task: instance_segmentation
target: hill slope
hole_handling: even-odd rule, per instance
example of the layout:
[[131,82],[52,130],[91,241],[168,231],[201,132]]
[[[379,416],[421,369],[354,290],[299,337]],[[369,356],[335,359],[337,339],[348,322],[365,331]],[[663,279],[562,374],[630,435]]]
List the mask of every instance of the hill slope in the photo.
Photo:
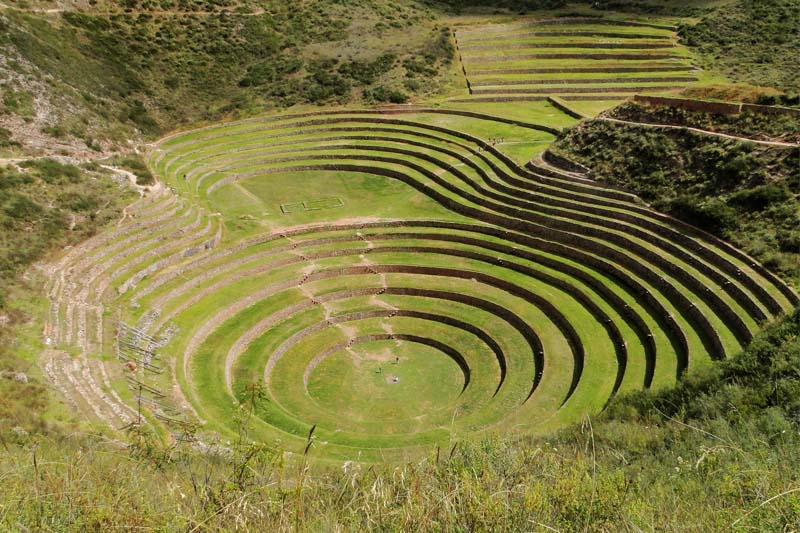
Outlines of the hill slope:
[[[554,146],[591,168],[601,180],[634,192],[655,207],[731,241],[771,269],[800,284],[800,217],[800,148],[774,147],[709,136],[683,129],[662,130],[596,120],[583,123],[565,134]],[[637,122],[693,126],[758,139],[782,138],[786,140],[797,139],[800,131],[796,118],[763,116],[745,113],[734,118],[628,103],[608,112],[605,116]]]
[[129,141],[137,142],[179,125],[257,111],[266,106],[284,107],[302,103],[327,104],[361,101],[405,101],[411,95],[435,94],[443,86],[453,53],[446,29],[439,24],[430,8],[414,3],[396,5],[380,0],[348,5],[333,1],[306,3],[269,2],[254,9],[216,8],[215,12],[183,11],[180,5],[155,8],[148,4],[104,8],[48,14],[10,9],[0,10],[0,48],[3,52],[2,74],[3,102],[0,125],[13,133],[20,150],[43,152],[46,148],[66,150],[85,156],[102,151],[130,150]]
[[741,0],[707,14],[697,25],[685,25],[678,31],[689,47],[696,47],[703,59],[704,64],[721,71],[732,80],[770,87],[775,87],[796,95],[800,89],[800,11],[800,5],[793,0]]

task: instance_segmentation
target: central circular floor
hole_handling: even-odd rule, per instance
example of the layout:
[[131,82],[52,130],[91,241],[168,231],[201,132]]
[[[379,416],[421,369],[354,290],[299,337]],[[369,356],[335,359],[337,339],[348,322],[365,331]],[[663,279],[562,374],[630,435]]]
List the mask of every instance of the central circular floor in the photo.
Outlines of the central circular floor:
[[334,352],[317,366],[308,378],[308,393],[322,409],[357,422],[372,422],[384,420],[396,421],[422,418],[429,414],[451,406],[458,398],[466,384],[466,375],[457,362],[439,349],[419,343],[396,340],[383,340],[362,343]]

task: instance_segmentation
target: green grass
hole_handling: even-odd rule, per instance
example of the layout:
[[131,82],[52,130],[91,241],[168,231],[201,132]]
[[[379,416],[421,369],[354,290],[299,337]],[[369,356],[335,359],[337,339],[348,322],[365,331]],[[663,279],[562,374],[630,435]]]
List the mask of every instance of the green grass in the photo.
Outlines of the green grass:
[[[798,521],[796,424],[790,416],[795,407],[797,380],[784,371],[796,366],[798,317],[797,313],[770,329],[744,355],[695,376],[669,391],[641,394],[615,401],[610,410],[558,434],[532,438],[512,433],[490,435],[478,441],[462,441],[418,461],[398,465],[363,468],[353,464],[317,469],[322,475],[303,475],[303,463],[281,458],[270,449],[250,448],[235,438],[229,445],[243,455],[215,456],[191,452],[187,446],[163,449],[145,436],[131,435],[135,446],[123,451],[90,437],[36,439],[36,467],[32,466],[33,441],[24,437],[9,440],[2,489],[4,500],[15,503],[4,516],[5,524],[87,529],[115,526],[179,529],[200,524],[209,530],[227,527],[234,520],[250,529],[288,530],[293,523],[312,529],[376,527],[422,531],[433,523],[455,530],[467,522],[482,530],[515,531],[529,527],[533,512],[537,523],[561,529],[625,528],[690,527],[706,530],[729,529],[734,522],[741,529],[775,530],[793,526]],[[293,479],[303,479],[302,492],[285,486]],[[324,446],[316,440],[309,449],[311,458]],[[240,417],[245,428],[249,425],[246,411]],[[772,387],[779,382],[781,394],[775,396]],[[206,476],[192,480],[199,467]],[[28,474],[32,469],[40,473],[31,480]],[[64,462],[64,453],[77,460]]]
[[566,75],[572,75],[567,69],[584,67],[607,68],[623,67],[634,68],[659,67],[691,67],[691,62],[662,59],[657,60],[635,59],[624,60],[614,59],[603,59],[547,58],[540,58],[533,65],[531,60],[506,60],[502,62],[483,62],[467,68],[467,73],[478,71],[504,70],[511,69],[534,69],[541,68],[546,69],[567,70]]
[[[529,102],[524,104],[500,103],[483,103],[480,107],[481,112],[496,116],[500,116],[538,124],[546,124],[555,127],[561,128],[573,125],[576,121],[575,119],[552,106],[549,102]],[[453,103],[448,103],[445,108],[450,108],[462,110],[475,110],[476,106],[471,104]]]
[[[272,343],[273,349],[276,345],[275,343],[281,342],[282,340],[286,338],[288,334],[281,328],[270,330],[269,334],[269,338],[273,339]],[[254,345],[251,349],[253,355],[262,354],[266,353],[263,344]],[[298,370],[299,369],[295,368],[294,372],[279,372],[276,368],[276,376],[283,376],[287,377],[293,375],[298,377]],[[275,310],[279,310],[281,307],[286,305],[283,300],[276,300],[273,308]],[[305,350],[301,353],[305,353],[305,358],[310,358],[313,354],[318,353],[318,350]],[[407,286],[425,286],[421,279],[413,282]],[[265,316],[263,310],[255,314],[250,314],[254,319]],[[235,322],[237,329],[244,327],[241,319]],[[311,289],[315,292],[320,293],[320,290],[316,288],[319,283],[319,281],[313,285]],[[251,377],[245,379],[243,383],[245,384],[256,378],[256,374]],[[208,378],[210,379],[209,383],[219,383],[219,378]],[[435,287],[442,287],[443,283],[440,282],[432,286]],[[538,323],[541,324],[542,320],[541,318],[534,320],[534,323]],[[315,313],[313,314],[308,316],[310,317],[315,316],[319,318],[319,313]],[[221,403],[219,401],[208,404],[209,406],[214,404],[218,405]],[[197,386],[203,390],[208,390],[208,387]],[[263,367],[263,363],[262,365],[257,365],[253,368]],[[213,352],[220,352],[219,347]],[[324,265],[320,262],[319,267],[321,267]],[[199,355],[200,359],[204,359],[204,357]],[[463,293],[463,288],[458,290]],[[297,390],[295,385],[292,390]],[[287,354],[287,362],[290,355]],[[250,367],[252,363],[250,363],[246,366]],[[415,262],[420,262],[417,258]],[[407,262],[411,259],[408,259],[404,262]],[[207,367],[204,366],[204,368],[212,369]],[[267,354],[270,350],[266,350]],[[457,286],[462,284],[456,284]],[[199,382],[203,384],[203,381]],[[282,275],[278,277],[283,277]],[[432,264],[436,264],[435,262]],[[333,285],[334,287],[337,285]],[[513,353],[513,351],[509,353]],[[325,292],[321,291],[323,293]]]
[[473,85],[489,85],[494,82],[517,82],[528,81],[565,83],[580,80],[598,80],[613,79],[618,80],[617,83],[624,83],[631,78],[654,78],[658,79],[674,77],[694,77],[698,74],[690,71],[684,72],[623,72],[611,74],[602,72],[584,73],[546,73],[524,74],[505,74],[501,76],[491,75],[477,75],[472,77]]
[[[31,363],[43,347],[40,339],[47,302],[14,284],[9,299],[27,299],[10,315],[17,333],[4,361],[33,378],[25,387],[1,378],[4,499],[3,527],[59,530],[128,527],[172,529],[384,529],[388,530],[671,529],[728,530],[735,526],[790,530],[796,522],[795,319],[760,337],[746,353],[718,366],[711,357],[734,356],[742,347],[720,310],[730,309],[753,334],[762,328],[743,300],[776,319],[746,279],[752,279],[787,313],[793,305],[775,281],[717,242],[702,237],[680,238],[681,227],[602,185],[519,169],[551,144],[554,134],[490,119],[420,112],[377,116],[353,110],[334,125],[280,113],[181,133],[160,143],[146,158],[151,172],[177,190],[179,201],[142,202],[87,247],[63,252],[60,270],[24,280],[49,289],[65,322],[71,296],[103,304],[105,345],[87,356],[107,359],[111,386],[130,406],[137,402],[114,358],[116,320],[141,324],[150,334],[175,333],[161,351],[165,373],[146,379],[197,428],[162,425],[146,410],[151,426],[123,432],[104,428],[88,401],[78,398],[81,431],[101,431],[131,444],[124,452],[88,437],[56,439],[52,429],[74,423],[69,410],[44,399],[40,372]],[[427,98],[437,108],[479,112],[561,130],[578,122],[546,102],[468,104],[445,101],[466,91],[461,77],[445,60],[448,33],[426,7],[377,1],[346,6],[328,1],[290,14],[277,6],[262,17],[248,3],[238,6],[242,14],[203,20],[207,15],[137,17],[121,13],[66,16],[74,34],[58,49],[60,24],[12,10],[3,40],[86,95],[121,89],[104,117],[112,126],[155,131],[181,116],[193,122],[252,112],[262,103],[288,105],[301,97],[330,102],[365,100],[397,90]],[[745,247],[793,246],[794,174],[783,171],[784,159],[737,152],[736,164],[724,165],[723,175],[750,172],[756,161],[777,175],[785,192],[763,184],[724,195],[723,200],[740,207],[779,198],[782,204],[740,217],[751,224]],[[671,144],[642,136],[590,143],[595,159],[622,151],[600,173],[652,176],[648,164],[670,158],[642,154]],[[326,349],[350,338],[390,332],[436,339],[459,351],[469,369],[469,385],[462,369],[440,350],[404,339],[360,343],[320,358]],[[140,62],[183,16],[175,42],[203,28],[196,48]],[[724,353],[709,353],[687,305],[694,304],[719,336]],[[665,325],[670,314],[687,343],[689,377],[676,385],[680,343]],[[240,49],[253,39],[268,49],[277,34],[303,43],[284,42],[267,62]],[[559,316],[564,315],[584,353],[584,369],[567,402],[577,353]],[[605,73],[507,75],[506,80],[544,79],[589,80],[607,77]],[[649,365],[637,320],[652,334],[653,392],[641,393]],[[679,22],[648,2],[621,2],[615,7],[661,13],[638,21]],[[536,67],[619,66],[621,61],[542,60]],[[30,100],[16,91],[3,103],[6,112],[30,115]],[[542,380],[531,395],[537,348],[525,332],[532,331],[543,345]],[[242,40],[211,50],[230,22],[244,31]],[[507,14],[454,19],[455,24],[520,21]],[[568,105],[593,115],[613,102],[579,100]],[[289,167],[367,163],[372,170],[301,169]],[[616,330],[626,347],[625,372],[617,379]],[[746,130],[780,136],[786,127],[748,122]],[[668,30],[603,26],[604,30],[671,36]],[[277,26],[260,35],[246,21],[271,17]],[[707,3],[669,4],[682,13],[700,14]],[[526,42],[573,43],[588,37],[536,37]],[[616,87],[646,84],[625,80],[648,75],[619,73]],[[87,90],[111,64],[108,87]],[[215,234],[219,223],[221,239],[212,249],[194,249]],[[97,327],[94,311],[70,333]],[[236,56],[214,68],[196,60]],[[369,117],[405,121],[404,125],[363,122]],[[696,87],[722,78],[704,70]],[[681,183],[693,194],[704,188],[692,178]],[[277,358],[276,350],[295,334],[303,334]],[[417,221],[417,227],[391,227],[391,221]],[[644,151],[625,156],[625,143]],[[409,183],[379,175],[390,170]],[[565,9],[597,14],[586,5]],[[612,20],[630,15],[604,12]],[[142,171],[138,159],[125,166]],[[118,57],[105,55],[111,42]]]
[[[360,421],[368,420],[391,423],[427,415],[434,411],[448,406],[458,398],[464,379],[458,366],[447,355],[431,347],[403,341],[376,341],[353,347],[354,355],[343,351],[332,355],[321,364],[310,377],[308,388],[310,396],[325,409],[349,420]],[[401,362],[391,366],[397,357],[401,358]]]
[[[450,218],[449,213],[420,193],[400,182],[383,177],[357,173],[328,171],[329,172],[282,173],[269,175],[266,179],[248,179],[241,185],[270,208],[270,215],[262,218],[269,227],[286,227],[343,218],[413,218],[417,217]],[[282,214],[278,204],[317,199],[308,191],[324,191],[324,197],[332,196],[342,199],[344,205],[335,214],[328,210],[310,211]]]
[[[668,77],[666,73],[649,73],[646,68],[668,66],[691,66],[692,54],[686,47],[676,43],[677,39],[672,31],[664,29],[605,25],[598,19],[598,24],[589,24],[577,21],[573,24],[549,24],[545,16],[542,22],[532,21],[528,27],[517,23],[488,25],[481,31],[473,31],[468,27],[458,32],[461,58],[471,85],[478,95],[495,94],[502,97],[505,89],[525,90],[527,86],[491,86],[492,81],[535,79],[571,80],[574,84],[590,87],[591,79],[618,79],[614,84],[597,84],[598,88],[646,86],[648,83],[625,83],[628,78]],[[491,70],[546,69],[564,70],[556,74],[486,74]],[[586,58],[521,58],[529,54],[585,54]],[[550,87],[536,84],[527,89],[551,89],[554,94],[569,92],[567,87],[558,83]],[[630,46],[659,44],[664,46],[657,49],[614,48],[615,43]],[[696,83],[704,84],[719,80],[719,76],[703,74]],[[609,68],[605,72],[583,73],[567,71],[576,68],[590,69]],[[643,69],[637,72],[614,73],[613,69],[618,67]],[[671,60],[658,59],[657,55],[665,53],[676,57]],[[597,48],[575,47],[576,42],[592,44]],[[563,35],[562,32],[589,32],[584,35]],[[624,59],[613,59],[618,53],[631,57]],[[671,85],[685,86],[687,81],[667,83]],[[553,35],[536,35],[548,31]],[[613,38],[615,34],[625,38]],[[655,40],[648,37],[661,37]]]

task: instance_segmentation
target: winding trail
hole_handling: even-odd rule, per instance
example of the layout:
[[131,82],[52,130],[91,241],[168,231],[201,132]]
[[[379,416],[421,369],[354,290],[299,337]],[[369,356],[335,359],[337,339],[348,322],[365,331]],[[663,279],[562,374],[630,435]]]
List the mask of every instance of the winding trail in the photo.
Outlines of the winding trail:
[[630,121],[606,117],[597,117],[597,120],[621,124],[639,126],[659,129],[686,130],[705,135],[728,139],[736,140],[742,142],[749,142],[769,146],[785,148],[795,148],[800,147],[800,144],[778,141],[772,141],[760,140],[716,132],[692,127],[672,125]]

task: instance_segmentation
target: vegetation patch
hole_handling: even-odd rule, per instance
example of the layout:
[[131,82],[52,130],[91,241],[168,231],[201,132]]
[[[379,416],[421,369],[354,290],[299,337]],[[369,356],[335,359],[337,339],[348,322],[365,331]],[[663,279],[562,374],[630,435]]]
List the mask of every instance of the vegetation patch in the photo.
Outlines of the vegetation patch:
[[[730,139],[717,138],[684,130],[655,131],[647,127],[592,121],[581,124],[563,135],[555,147],[593,169],[599,179],[634,192],[652,205],[735,243],[774,271],[796,280],[800,274],[800,257],[794,249],[794,236],[800,224],[798,217],[798,195],[800,191],[800,149],[762,146]],[[686,117],[685,125],[717,128],[731,134],[797,138],[795,119],[748,115],[725,117],[668,109],[650,110],[628,103],[611,115],[632,118],[641,116],[663,118],[677,123]],[[780,124],[786,124],[787,131],[779,131]]]
[[[693,45],[747,37],[739,21],[709,35],[703,26],[751,4],[745,0],[616,0],[567,5],[561,0],[434,1],[69,0],[55,8],[44,0],[10,0],[0,11],[0,148],[9,154],[58,153],[63,157],[8,161],[0,173],[0,472],[0,530],[404,530],[417,531],[637,530],[794,530],[800,524],[798,362],[800,255],[800,150],[791,146],[800,136],[793,117],[721,116],[625,104],[595,121],[576,123],[634,92],[689,91],[708,96],[797,105],[792,91],[718,83],[711,61],[700,71],[674,31],[680,16],[702,17]],[[752,47],[781,23],[761,22]]]
[[800,25],[800,10],[794,0],[776,0],[765,2],[754,0],[739,0],[707,14],[697,25],[685,25],[678,31],[684,42],[697,50],[704,64],[722,71],[732,80],[781,89],[795,95],[800,84],[800,71],[797,67],[797,58],[800,54],[800,36],[796,30]]
[[21,145],[13,139],[13,135],[11,131],[5,128],[0,127],[0,148],[13,148]]
[[[606,413],[544,439],[504,434],[435,450],[423,461],[390,467],[353,465],[319,468],[305,477],[302,492],[280,486],[299,474],[295,465],[284,463],[274,449],[248,444],[252,405],[261,402],[255,390],[237,422],[242,436],[233,440],[230,454],[198,453],[183,445],[164,447],[152,432],[132,432],[133,445],[127,451],[105,448],[93,437],[49,437],[17,436],[6,440],[8,447],[1,469],[8,482],[0,485],[0,496],[16,503],[2,518],[8,524],[56,524],[82,529],[111,526],[180,529],[201,524],[210,530],[228,527],[234,521],[246,528],[278,531],[295,522],[310,529],[345,528],[427,531],[434,524],[445,529],[473,528],[509,532],[532,528],[531,520],[558,530],[685,527],[687,523],[704,530],[750,527],[761,530],[780,530],[800,522],[797,485],[800,468],[797,416],[800,315],[797,311],[759,336],[741,356],[689,378],[672,390],[639,394],[613,401]],[[40,476],[31,484],[25,473],[35,449]],[[42,513],[42,493],[53,503]],[[64,454],[81,458],[77,462],[62,461]],[[669,498],[669,506],[657,502],[657,497]]]
[[153,175],[146,165],[142,157],[136,154],[131,154],[124,156],[118,156],[111,159],[110,162],[115,165],[131,172],[136,176],[136,185],[152,185],[155,183],[155,179]]
[[[26,83],[42,83],[51,76],[54,81],[42,99],[54,112],[42,128],[47,135],[64,140],[72,136],[93,144],[100,140],[123,144],[129,137],[152,136],[181,124],[251,113],[263,105],[285,107],[305,103],[344,103],[360,101],[365,93],[366,101],[394,101],[434,93],[444,82],[454,53],[447,28],[440,27],[430,7],[415,3],[398,6],[381,1],[345,6],[340,2],[330,0],[309,4],[272,3],[268,9],[240,9],[225,3],[206,6],[212,14],[196,2],[190,6],[134,2],[130,5],[97,7],[80,11],[70,10],[51,18],[9,9],[0,16],[0,49],[23,65]],[[30,90],[4,90],[2,110],[25,117],[31,116]],[[419,75],[420,64],[425,66],[424,84]],[[416,25],[409,42],[407,27]],[[363,42],[370,42],[370,50],[363,50]]]
[[82,242],[118,218],[123,205],[132,200],[127,188],[122,188],[102,173],[49,159],[24,161],[19,168],[12,165],[0,167],[0,389],[3,399],[0,403],[0,430],[4,440],[32,432],[47,433],[57,430],[45,414],[53,407],[48,395],[49,388],[39,379],[36,362],[41,348],[41,328],[37,316],[44,311],[40,297],[41,281],[36,273],[30,271],[32,264],[65,247]]
[[[8,295],[8,287],[24,269],[53,249],[85,240],[118,216],[121,204],[130,197],[119,193],[119,186],[105,177],[98,180],[95,174],[73,165],[61,163],[52,159],[40,159],[22,162],[18,171],[9,166],[0,168],[0,224],[3,228],[0,252],[0,278],[3,284],[2,296]],[[9,302],[3,298],[0,302],[0,307],[5,307]]]

